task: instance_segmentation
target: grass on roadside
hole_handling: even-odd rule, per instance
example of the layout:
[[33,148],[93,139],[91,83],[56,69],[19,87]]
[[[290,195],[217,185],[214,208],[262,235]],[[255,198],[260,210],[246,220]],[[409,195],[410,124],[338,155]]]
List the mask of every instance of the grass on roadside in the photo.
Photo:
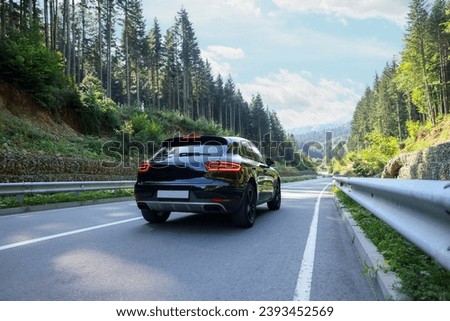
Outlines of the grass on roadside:
[[0,197],[0,209],[26,206],[43,205],[50,204],[71,202],[92,200],[101,199],[125,197],[130,197],[134,195],[133,189],[124,189],[122,190],[111,190],[93,191],[76,193],[72,192],[64,193],[47,194],[25,195],[23,202],[18,201],[15,196]]
[[11,152],[17,152],[42,155],[53,155],[69,157],[78,157],[94,159],[102,158],[102,145],[108,140],[96,137],[80,135],[76,135],[75,133],[63,135],[60,133],[47,131],[39,127],[31,120],[14,116],[0,109],[0,146],[3,150]]
[[379,219],[366,210],[341,191],[336,189],[335,192],[338,198],[351,213],[353,217],[369,239],[374,243],[380,253],[384,256],[392,271],[396,273],[401,280],[401,287],[399,290],[412,300],[429,301],[446,301],[450,300],[450,272],[441,267],[436,261],[423,252],[418,248],[407,241],[399,234]]

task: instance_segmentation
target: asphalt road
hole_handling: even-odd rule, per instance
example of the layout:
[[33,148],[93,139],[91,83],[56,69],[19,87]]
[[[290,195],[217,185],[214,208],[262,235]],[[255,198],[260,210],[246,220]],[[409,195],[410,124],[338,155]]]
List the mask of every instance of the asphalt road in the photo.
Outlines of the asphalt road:
[[337,212],[331,194],[325,190],[318,202],[322,190],[330,183],[330,178],[282,185],[282,209],[272,212],[265,206],[258,207],[257,221],[251,229],[239,229],[232,226],[226,215],[206,215],[174,213],[164,225],[150,226],[143,218],[133,201],[55,210],[0,217],[0,300],[227,300],[287,300],[376,300],[353,248],[351,241]]

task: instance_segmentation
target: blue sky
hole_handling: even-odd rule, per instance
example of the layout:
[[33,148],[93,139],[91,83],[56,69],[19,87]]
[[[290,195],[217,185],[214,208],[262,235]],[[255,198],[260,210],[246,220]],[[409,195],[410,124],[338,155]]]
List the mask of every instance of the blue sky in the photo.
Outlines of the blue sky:
[[376,72],[381,73],[386,63],[399,56],[402,49],[405,22],[409,0],[212,0],[144,0],[144,14],[149,28],[153,25],[153,19],[157,17],[164,32],[169,27],[173,25],[176,14],[183,7],[187,10],[194,27],[202,56],[210,62],[215,73],[221,73],[224,78],[231,76],[248,102],[255,93],[260,93],[266,105],[277,112],[285,128],[290,129],[305,126],[350,120],[357,103],[367,86],[371,86]]

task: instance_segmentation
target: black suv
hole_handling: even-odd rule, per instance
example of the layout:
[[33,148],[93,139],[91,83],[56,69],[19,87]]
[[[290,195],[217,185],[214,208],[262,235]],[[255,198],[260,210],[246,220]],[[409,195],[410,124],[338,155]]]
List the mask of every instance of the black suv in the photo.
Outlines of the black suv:
[[279,210],[281,203],[280,176],[272,166],[275,162],[269,158],[265,160],[256,146],[248,140],[236,137],[202,136],[187,136],[174,138],[163,141],[160,150],[148,161],[141,163],[138,170],[137,181],[135,185],[135,196],[137,204],[144,218],[151,223],[162,223],[166,221],[172,211],[199,213],[216,213],[221,212],[230,213],[232,221],[237,227],[251,227],[254,223],[256,215],[256,207],[266,202],[270,210]]

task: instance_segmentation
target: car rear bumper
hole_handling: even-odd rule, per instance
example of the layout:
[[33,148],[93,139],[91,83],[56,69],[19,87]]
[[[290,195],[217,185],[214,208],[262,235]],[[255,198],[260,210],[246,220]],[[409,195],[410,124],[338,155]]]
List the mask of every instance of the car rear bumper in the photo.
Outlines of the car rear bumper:
[[187,202],[182,202],[150,201],[137,201],[137,204],[140,209],[148,209],[158,211],[182,212],[203,213],[218,213],[222,212],[225,213],[231,211],[224,206],[224,205],[219,203]]
[[[135,197],[137,205],[140,209],[148,209],[158,211],[183,212],[200,213],[231,213],[237,211],[240,207],[244,191],[244,188],[233,186],[220,181],[220,185],[202,185],[170,184],[162,182],[151,182],[141,183],[137,182],[135,186]],[[166,192],[171,191],[187,191],[188,195],[184,199],[174,198],[170,198],[166,195],[163,197],[157,197],[162,191]]]

